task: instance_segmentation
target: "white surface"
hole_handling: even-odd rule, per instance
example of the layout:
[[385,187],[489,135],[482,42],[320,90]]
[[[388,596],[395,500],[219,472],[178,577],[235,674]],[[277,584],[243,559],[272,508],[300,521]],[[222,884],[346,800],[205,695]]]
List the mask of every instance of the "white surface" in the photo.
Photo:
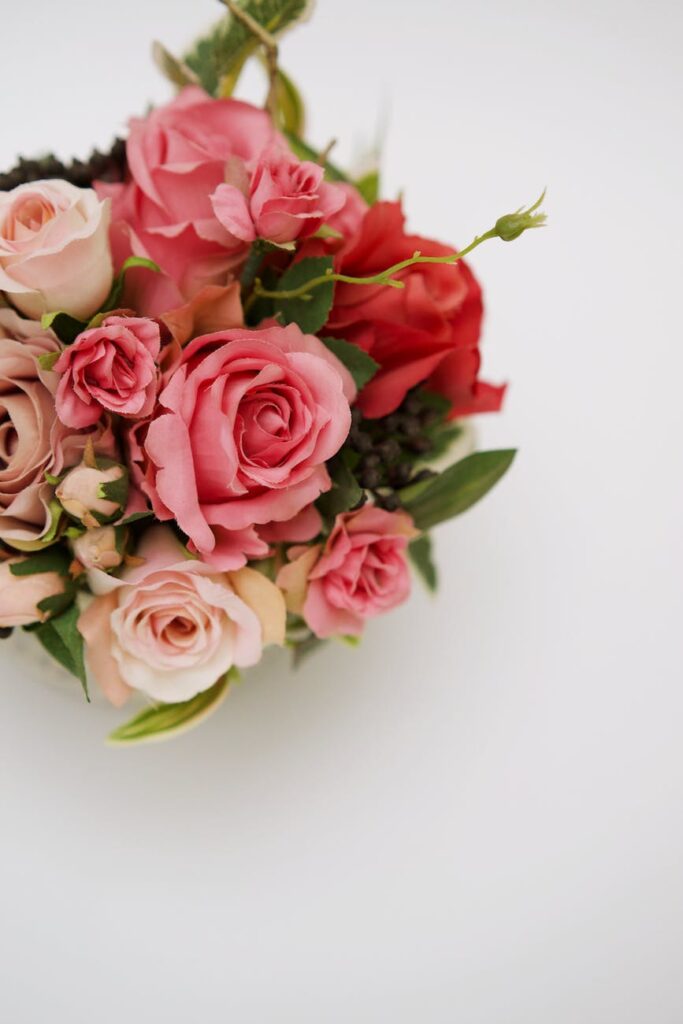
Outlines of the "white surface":
[[[283,61],[309,93],[314,142],[338,136],[340,160],[369,138],[390,96],[392,114],[385,154],[385,192],[404,188],[412,227],[463,244],[500,214],[532,198],[548,183],[549,231],[481,250],[472,261],[488,291],[485,364],[488,378],[513,381],[505,413],[479,424],[484,444],[521,448],[513,473],[484,504],[438,534],[443,590],[435,603],[417,591],[411,604],[369,629],[362,651],[329,650],[292,676],[278,656],[251,674],[207,725],[175,743],[125,752],[104,748],[101,738],[122,716],[40,685],[34,663],[3,646],[4,705],[0,730],[2,836],[1,1017],[12,1024],[147,1021],[445,1024],[676,1024],[683,1018],[680,964],[682,910],[681,401],[681,9],[676,2],[441,3],[437,0],[321,0],[315,20],[283,44]],[[45,145],[83,154],[92,138],[103,145],[126,115],[167,94],[146,57],[152,35],[176,49],[218,10],[209,0],[120,0],[114,5],[39,2],[8,7],[3,25],[2,164]]]

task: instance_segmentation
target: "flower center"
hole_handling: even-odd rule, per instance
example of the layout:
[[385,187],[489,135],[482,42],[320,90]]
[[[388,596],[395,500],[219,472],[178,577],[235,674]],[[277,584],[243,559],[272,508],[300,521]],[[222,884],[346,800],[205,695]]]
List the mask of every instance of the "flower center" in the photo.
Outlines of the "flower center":
[[30,194],[17,200],[10,212],[2,232],[5,239],[9,241],[22,241],[40,232],[44,226],[56,216],[56,210],[52,203],[39,194]]

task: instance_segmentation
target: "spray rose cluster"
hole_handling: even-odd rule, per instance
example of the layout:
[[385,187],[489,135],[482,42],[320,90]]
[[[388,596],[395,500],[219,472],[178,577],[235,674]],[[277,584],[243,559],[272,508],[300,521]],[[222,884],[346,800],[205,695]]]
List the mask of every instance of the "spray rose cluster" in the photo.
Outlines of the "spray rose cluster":
[[[117,163],[100,158],[86,184],[65,166],[62,176],[26,180],[0,191],[0,632],[23,626],[88,689],[88,678],[118,707],[136,691],[154,703],[115,734],[126,741],[165,735],[197,721],[216,705],[236,671],[257,664],[266,645],[290,646],[298,658],[326,639],[357,639],[371,619],[399,606],[410,593],[409,561],[433,585],[429,530],[478,499],[506,471],[512,452],[467,453],[464,417],[499,410],[504,390],[479,378],[482,289],[455,248],[407,232],[400,202],[379,200],[376,174],[355,179],[302,142],[301,110],[288,108],[274,68],[266,110],[234,98],[205,53],[171,65],[185,83],[172,101],[133,121]],[[515,232],[492,229],[466,248],[467,253],[488,237],[514,237],[543,220],[534,208],[516,213]],[[461,457],[442,473],[434,467],[454,442]],[[269,47],[265,29],[255,42]]]

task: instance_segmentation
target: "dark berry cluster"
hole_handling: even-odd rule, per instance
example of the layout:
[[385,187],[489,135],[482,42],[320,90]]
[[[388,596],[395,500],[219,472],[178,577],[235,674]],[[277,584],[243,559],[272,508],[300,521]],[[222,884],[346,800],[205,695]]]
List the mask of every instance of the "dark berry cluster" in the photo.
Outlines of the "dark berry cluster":
[[363,419],[359,411],[355,408],[348,443],[357,458],[354,473],[361,487],[372,493],[377,504],[389,510],[397,509],[400,504],[399,490],[433,475],[429,469],[416,469],[415,462],[434,453],[436,434],[443,423],[448,403],[443,404],[431,394],[416,390],[408,394],[401,406],[393,413],[378,419]]
[[68,181],[78,187],[90,187],[95,179],[116,183],[124,179],[126,172],[126,149],[124,140],[116,139],[110,150],[104,154],[96,149],[86,161],[75,160],[66,165],[51,154],[40,158],[31,159],[20,158],[16,166],[7,172],[0,174],[0,191],[8,191],[22,184],[43,179],[58,178]]

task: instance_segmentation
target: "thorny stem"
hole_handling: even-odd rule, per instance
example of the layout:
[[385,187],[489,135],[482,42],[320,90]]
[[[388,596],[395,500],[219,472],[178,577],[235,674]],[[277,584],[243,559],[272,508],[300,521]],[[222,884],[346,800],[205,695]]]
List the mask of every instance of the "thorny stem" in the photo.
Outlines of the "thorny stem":
[[269,78],[269,89],[265,105],[271,116],[275,121],[277,110],[278,69],[278,45],[274,36],[268,31],[234,0],[221,0],[233,16],[245,26],[261,43],[264,49]]

